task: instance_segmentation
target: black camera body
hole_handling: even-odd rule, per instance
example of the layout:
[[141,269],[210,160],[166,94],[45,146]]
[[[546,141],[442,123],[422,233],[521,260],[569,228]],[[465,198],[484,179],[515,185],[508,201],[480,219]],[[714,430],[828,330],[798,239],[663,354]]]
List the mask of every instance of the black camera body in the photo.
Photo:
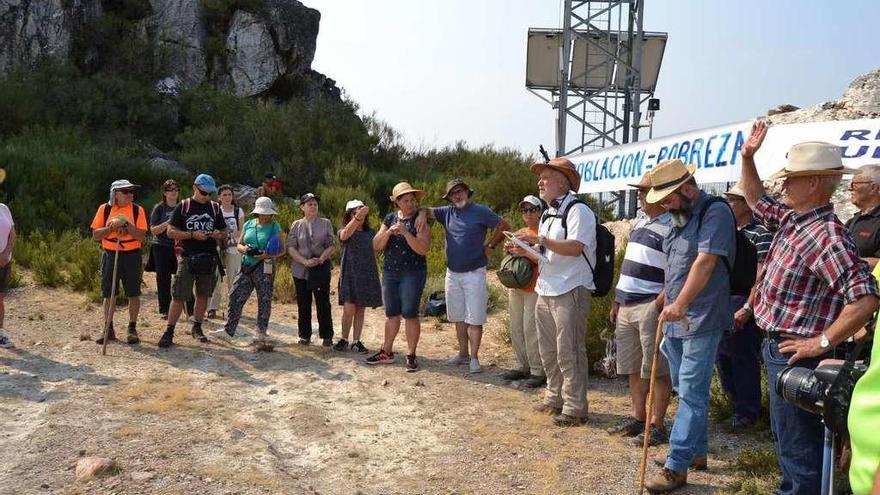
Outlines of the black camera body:
[[249,246],[246,252],[246,255],[254,257],[261,255],[265,252],[255,247]]
[[842,364],[832,364],[820,365],[814,370],[801,367],[789,367],[779,373],[775,383],[776,392],[786,401],[802,409],[822,416],[826,426],[837,435],[848,436],[847,421],[848,412],[855,383],[868,370],[865,365],[846,362]]

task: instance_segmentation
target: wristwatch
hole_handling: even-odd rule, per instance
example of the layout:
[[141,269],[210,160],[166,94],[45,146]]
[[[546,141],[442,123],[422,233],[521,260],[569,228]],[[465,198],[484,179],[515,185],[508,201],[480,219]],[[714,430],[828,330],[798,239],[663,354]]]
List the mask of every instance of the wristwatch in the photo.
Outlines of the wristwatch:
[[820,342],[820,346],[822,349],[826,349],[830,347],[830,342],[824,330],[821,334]]
[[546,238],[546,236],[542,235],[538,235],[537,237],[538,245],[543,246]]

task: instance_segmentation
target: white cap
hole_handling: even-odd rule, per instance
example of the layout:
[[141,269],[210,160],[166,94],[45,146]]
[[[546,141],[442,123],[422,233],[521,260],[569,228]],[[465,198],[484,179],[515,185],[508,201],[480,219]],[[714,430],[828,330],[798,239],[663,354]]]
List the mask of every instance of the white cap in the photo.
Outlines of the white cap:
[[263,196],[256,199],[254,208],[251,214],[264,215],[276,215],[277,212],[271,199],[268,197]]
[[111,183],[108,204],[113,205],[114,203],[114,195],[115,191],[120,190],[129,189],[140,188],[140,186],[132,183],[126,179],[120,179]]
[[527,203],[539,208],[539,209],[543,209],[541,200],[537,197],[533,195],[528,195],[521,200],[519,204],[520,206],[524,203]]
[[352,209],[357,208],[364,206],[365,206],[363,202],[359,200],[355,199],[347,202],[345,208],[346,212]]

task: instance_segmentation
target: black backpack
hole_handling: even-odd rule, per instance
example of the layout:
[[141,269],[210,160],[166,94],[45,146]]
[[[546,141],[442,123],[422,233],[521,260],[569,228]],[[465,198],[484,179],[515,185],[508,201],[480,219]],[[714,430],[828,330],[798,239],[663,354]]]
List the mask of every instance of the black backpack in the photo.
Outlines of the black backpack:
[[[756,282],[757,268],[757,250],[755,246],[736,226],[736,222],[734,218],[736,252],[732,266],[726,256],[722,258],[730,278],[730,293],[736,295],[747,296]],[[722,197],[711,197],[706,202],[699,214],[698,231],[702,224],[703,218],[711,204],[721,202],[730,207]]]
[[[612,287],[614,274],[615,244],[615,238],[607,228],[599,222],[598,216],[593,211],[596,221],[596,267],[592,265],[584,252],[581,253],[591,270],[596,288],[592,292],[593,297],[602,297],[608,294]],[[567,240],[567,217],[570,209],[577,204],[582,204],[589,207],[585,202],[579,199],[573,199],[566,207],[561,216],[554,216],[561,219],[564,235]]]

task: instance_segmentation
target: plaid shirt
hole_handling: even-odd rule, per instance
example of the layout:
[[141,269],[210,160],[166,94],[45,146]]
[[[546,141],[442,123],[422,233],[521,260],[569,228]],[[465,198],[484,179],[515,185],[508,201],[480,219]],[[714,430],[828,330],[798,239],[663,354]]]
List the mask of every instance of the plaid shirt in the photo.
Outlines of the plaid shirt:
[[764,272],[758,285],[754,318],[760,328],[769,331],[796,334],[809,337],[820,334],[838,317],[844,305],[852,303],[866,295],[878,296],[877,282],[871,275],[867,263],[860,259],[853,240],[835,214],[831,205],[826,205],[802,214],[796,212],[765,195],[756,205],[756,215],[774,236],[765,264]]

